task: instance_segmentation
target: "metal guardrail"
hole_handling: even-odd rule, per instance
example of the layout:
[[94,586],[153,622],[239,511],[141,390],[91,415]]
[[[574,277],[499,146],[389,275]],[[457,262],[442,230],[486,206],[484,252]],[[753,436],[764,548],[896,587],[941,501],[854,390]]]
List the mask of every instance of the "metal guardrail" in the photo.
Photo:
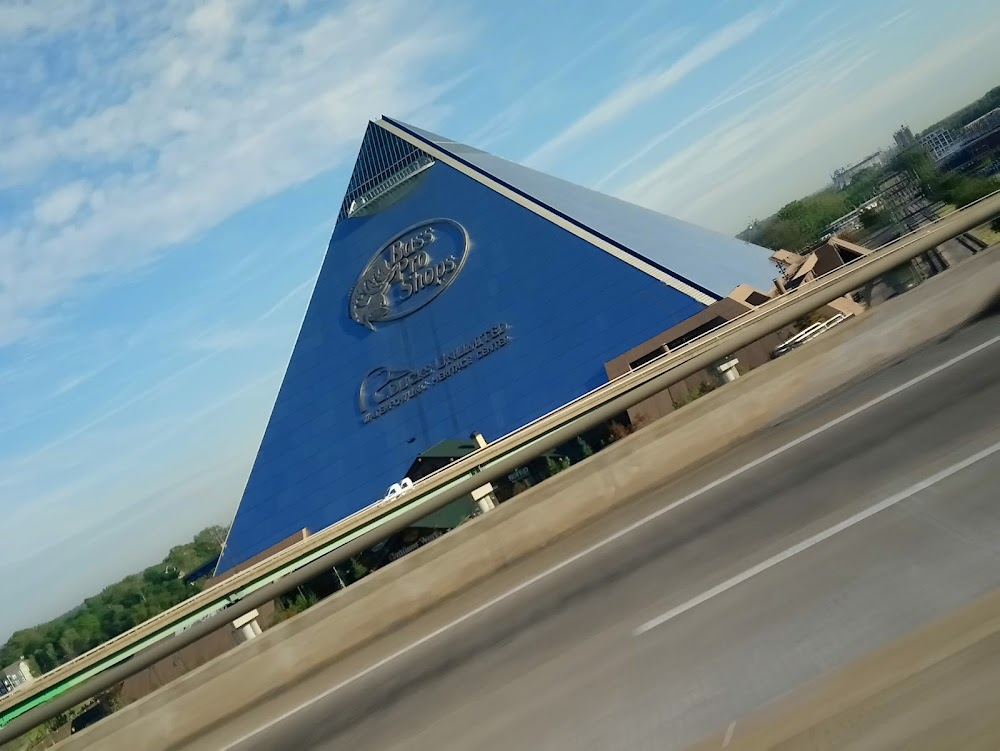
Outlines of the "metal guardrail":
[[17,692],[7,707],[0,705],[7,726],[0,727],[0,743],[4,743],[222,627],[234,619],[291,590],[417,520],[615,416],[728,355],[942,243],[1000,215],[1000,191],[892,243],[797,290],[778,297],[699,338],[630,372],[435,472],[416,483],[409,492],[368,507],[220,583],[31,684],[31,694]]
[[807,342],[812,340],[821,334],[853,317],[854,313],[839,313],[830,318],[814,323],[791,338],[775,347],[772,353],[772,358],[776,358],[785,354]]

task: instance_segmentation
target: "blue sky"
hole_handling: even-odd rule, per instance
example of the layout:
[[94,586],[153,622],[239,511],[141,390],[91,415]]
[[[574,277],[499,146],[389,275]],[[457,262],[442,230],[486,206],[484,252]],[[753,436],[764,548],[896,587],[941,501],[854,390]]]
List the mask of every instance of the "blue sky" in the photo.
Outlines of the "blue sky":
[[794,0],[662,0],[627,4],[574,0],[321,2],[317,0],[163,0],[157,3],[86,0],[8,0],[0,5],[0,527],[5,547],[0,558],[0,640],[12,629],[58,614],[120,575],[154,561],[207,523],[230,521],[243,488],[317,273],[366,121],[384,113],[653,208],[730,233],[824,183],[830,172],[890,141],[892,129],[905,121],[918,130],[998,84],[997,12],[991,0],[832,1]]

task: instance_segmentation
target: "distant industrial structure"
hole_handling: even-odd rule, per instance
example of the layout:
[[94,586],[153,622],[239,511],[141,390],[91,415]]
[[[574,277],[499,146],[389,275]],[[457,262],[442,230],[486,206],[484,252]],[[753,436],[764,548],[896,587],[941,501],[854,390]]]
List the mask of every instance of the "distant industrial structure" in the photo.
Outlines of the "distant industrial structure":
[[899,150],[904,150],[913,146],[916,145],[917,141],[908,125],[902,125],[893,135],[893,137],[896,145]]
[[936,162],[940,162],[950,155],[962,142],[956,139],[952,132],[946,129],[938,129],[924,135],[919,139],[919,143],[927,150]]
[[939,128],[924,134],[918,138],[914,136],[909,126],[903,125],[893,133],[893,137],[898,150],[903,151],[919,145],[925,148],[936,162],[940,162],[954,152],[964,141],[964,133],[957,136],[949,130],[944,128]]
[[925,148],[934,161],[943,169],[987,176],[1000,175],[1000,159],[997,155],[1000,150],[1000,108],[995,108],[957,130],[937,128],[916,138],[908,126],[901,126],[893,135],[896,147],[901,151],[918,146]]
[[833,184],[837,189],[842,190],[848,187],[856,176],[867,169],[881,167],[885,162],[885,154],[881,149],[863,159],[857,163],[849,167],[836,170],[832,173],[831,177]]
[[962,136],[965,140],[978,138],[982,136],[987,135],[1000,129],[1000,106],[964,126],[961,132]]
[[985,177],[1000,175],[1000,108],[996,108],[964,126],[959,132],[955,147],[942,162],[942,167],[947,169]]
[[[908,125],[902,125],[893,134],[894,146],[873,153],[851,166],[835,170],[831,175],[831,186],[839,191],[849,187],[857,176],[867,169],[882,167],[897,153],[919,147],[926,149],[931,158],[943,169],[987,176],[1000,175],[1000,108],[996,108],[957,130],[938,128],[916,137]],[[910,180],[894,174],[881,184],[874,195],[863,205],[835,220],[826,228],[820,242],[834,235],[861,229],[861,215],[866,211],[874,209],[888,212],[897,221],[908,212],[906,207],[918,196],[919,188]],[[750,238],[753,234],[754,224],[738,237]]]

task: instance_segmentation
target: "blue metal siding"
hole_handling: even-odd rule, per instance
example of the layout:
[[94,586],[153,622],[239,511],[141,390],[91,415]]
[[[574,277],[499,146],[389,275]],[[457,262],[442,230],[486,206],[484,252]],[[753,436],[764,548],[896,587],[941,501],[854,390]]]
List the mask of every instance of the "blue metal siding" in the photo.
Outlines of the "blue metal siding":
[[[337,225],[219,569],[226,570],[305,527],[315,532],[374,502],[392,482],[398,481],[419,453],[445,439],[463,439],[480,430],[490,441],[606,382],[604,363],[704,308],[702,304],[522,208],[440,162],[424,172],[415,188],[377,215],[343,220]],[[463,224],[472,239],[467,262],[455,281],[431,302],[405,318],[379,324],[374,332],[349,318],[350,290],[378,248],[402,229],[441,216]],[[510,324],[511,343],[366,425],[357,404],[361,381],[374,367],[417,368],[501,322]]]
[[778,271],[770,260],[771,250],[647,209],[538,171],[403,123],[385,118],[388,122],[441,149],[483,173],[491,176],[520,193],[577,222],[635,255],[646,259],[680,279],[718,298],[727,297],[739,284],[748,284],[764,292],[771,290]]

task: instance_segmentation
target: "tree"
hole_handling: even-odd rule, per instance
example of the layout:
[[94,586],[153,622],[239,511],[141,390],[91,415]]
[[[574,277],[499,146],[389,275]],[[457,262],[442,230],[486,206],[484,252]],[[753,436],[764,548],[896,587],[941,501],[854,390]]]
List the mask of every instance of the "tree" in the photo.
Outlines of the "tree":
[[71,625],[65,629],[58,641],[59,651],[64,658],[71,659],[77,656],[81,653],[80,647],[81,641],[79,634]]
[[875,167],[868,167],[858,172],[852,179],[846,191],[847,202],[853,207],[859,207],[874,197],[878,192],[884,174],[882,169]]
[[308,609],[318,602],[318,598],[314,592],[305,592],[300,587],[294,597],[287,596],[280,598],[276,604],[275,622],[281,622]]
[[201,531],[191,543],[173,547],[163,562],[106,587],[98,594],[85,599],[83,604],[56,620],[16,632],[0,649],[0,665],[7,665],[22,657],[26,658],[36,674],[48,671],[122,633],[152,616],[177,604],[199,591],[199,585],[186,583],[179,571],[195,569],[219,555],[225,532],[223,528],[216,527]]
[[886,211],[878,209],[868,209],[860,213],[860,220],[864,228],[870,230],[880,229],[887,226],[892,223],[892,218]]
[[32,655],[43,672],[47,672],[53,669],[63,662],[57,654],[55,646],[52,642],[47,642],[37,651]]
[[984,178],[973,178],[962,176],[954,184],[948,195],[949,201],[960,208],[968,205],[994,192],[999,186],[992,180]]
[[549,456],[546,460],[548,475],[552,476],[566,469],[569,465],[568,459],[561,457]]
[[761,223],[758,236],[761,244],[774,250],[783,249],[794,251],[803,250],[817,241],[831,223],[852,210],[847,193],[842,191],[827,190],[786,204],[771,218]]
[[359,558],[355,557],[350,560],[350,572],[354,580],[357,581],[365,577],[369,572],[369,570]]
[[121,694],[123,684],[118,684],[97,695],[95,698],[96,703],[101,704],[108,713],[113,713],[120,710],[123,705],[123,700]]

